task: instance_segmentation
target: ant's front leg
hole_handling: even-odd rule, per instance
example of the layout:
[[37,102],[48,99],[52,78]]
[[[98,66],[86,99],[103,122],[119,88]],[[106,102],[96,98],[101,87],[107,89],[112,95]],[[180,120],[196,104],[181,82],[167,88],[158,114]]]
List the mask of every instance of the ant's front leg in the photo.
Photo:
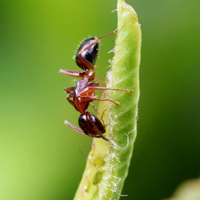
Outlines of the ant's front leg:
[[89,74],[89,71],[88,70],[79,72],[77,71],[67,70],[61,69],[60,68],[59,73],[64,73],[62,74],[68,75],[72,77],[79,78],[83,78],[85,76],[90,76],[90,80],[91,82],[94,78],[95,79],[105,84],[106,82],[103,80],[97,77],[95,77],[95,73],[93,70],[93,72]]
[[59,73],[63,73],[63,74],[71,76],[77,78],[82,78],[87,75],[88,75],[89,71],[85,70],[87,71],[76,72],[78,71],[67,70],[61,69],[60,68]]

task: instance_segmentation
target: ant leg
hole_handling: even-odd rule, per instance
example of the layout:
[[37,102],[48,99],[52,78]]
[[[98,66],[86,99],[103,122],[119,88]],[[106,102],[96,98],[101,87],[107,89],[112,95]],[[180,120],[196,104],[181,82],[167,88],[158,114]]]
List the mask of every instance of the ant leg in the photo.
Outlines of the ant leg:
[[103,80],[97,77],[95,77],[96,80],[102,83],[106,84],[106,81]]
[[[65,119],[64,124],[68,126],[78,133],[82,135],[83,135],[87,136],[92,137],[86,134],[81,130],[76,127],[66,120]],[[94,136],[98,138],[102,137],[101,135],[99,136]],[[103,136],[104,139],[105,138],[105,140],[109,141],[109,140]],[[95,125],[94,124],[94,126],[95,126]]]
[[93,105],[95,104],[90,103],[89,105],[94,109],[96,113],[98,113],[97,108]]
[[88,74],[89,80],[90,81],[94,80],[95,79],[96,79],[101,82],[105,84],[106,82],[103,80],[99,78],[95,77],[95,73],[94,66],[92,65],[93,64],[83,58],[80,53],[79,53],[77,57],[79,58],[77,58],[79,61],[80,62],[88,69],[86,70],[91,70],[90,74]]
[[63,90],[67,93],[70,93],[75,90],[75,87],[68,87]]
[[99,87],[99,83],[97,82],[91,82],[87,85],[89,86],[87,87],[92,89],[94,87]]
[[63,74],[71,76],[77,78],[81,78],[85,75],[87,75],[88,71],[79,72],[75,71],[69,70],[60,69],[59,72],[59,73],[63,73]]
[[65,124],[71,128],[75,131],[79,133],[79,134],[86,135],[83,131],[79,129],[66,120],[65,119],[64,124]]
[[73,106],[74,106],[74,102],[69,98],[73,97],[73,92],[72,92],[68,94],[67,99],[69,103]]
[[121,89],[117,89],[102,87],[89,87],[90,89],[101,90],[111,90],[122,91],[130,93],[134,92],[131,90]]
[[[92,71],[89,75],[89,80],[90,82],[94,80],[95,79],[100,82],[106,84],[106,81],[103,80],[97,77],[95,77],[95,71]],[[99,84],[98,85],[99,87]]]
[[105,124],[103,120],[103,116],[106,110],[107,112],[107,109],[106,109],[102,112],[101,117],[101,122],[102,120],[105,126]]
[[[87,75],[88,72],[86,71],[79,72],[75,71],[69,70],[60,69],[59,72],[59,73],[63,73],[63,74],[71,76],[77,78],[82,78],[86,75]],[[95,79],[94,78],[99,81],[105,84],[106,82],[103,80],[97,77],[95,77],[95,72],[93,75],[93,73],[89,76],[91,76],[91,80]]]
[[105,98],[105,99],[98,98],[91,96],[81,96],[81,98],[85,98],[86,100],[90,100],[94,101],[92,100],[103,101],[109,101],[113,103],[118,106],[119,104],[119,103],[114,101],[110,99]]

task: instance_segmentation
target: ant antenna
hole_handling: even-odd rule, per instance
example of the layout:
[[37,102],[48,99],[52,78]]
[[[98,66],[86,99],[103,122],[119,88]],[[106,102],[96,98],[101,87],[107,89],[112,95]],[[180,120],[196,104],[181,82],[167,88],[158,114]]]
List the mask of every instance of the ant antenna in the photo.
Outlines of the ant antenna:
[[106,37],[116,33],[118,31],[116,28],[116,30],[110,33],[98,38],[93,41],[95,42],[93,42],[85,48],[81,50],[78,54],[79,55],[85,51],[90,48],[95,44],[99,42],[99,40]]
[[117,28],[116,30],[110,33],[98,38],[99,40],[106,37],[116,33],[118,30]]

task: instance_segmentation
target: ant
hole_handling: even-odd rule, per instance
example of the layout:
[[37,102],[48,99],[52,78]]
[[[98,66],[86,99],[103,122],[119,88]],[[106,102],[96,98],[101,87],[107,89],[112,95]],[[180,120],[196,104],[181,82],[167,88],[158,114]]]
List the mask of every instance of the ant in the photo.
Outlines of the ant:
[[76,63],[83,71],[79,72],[75,71],[61,69],[59,72],[73,77],[80,78],[82,79],[76,83],[76,87],[68,87],[64,89],[66,93],[68,93],[67,99],[72,106],[81,114],[78,121],[81,130],[76,127],[66,120],[65,119],[65,124],[80,134],[85,135],[92,137],[98,138],[102,138],[107,141],[110,140],[103,135],[106,132],[105,127],[102,123],[96,116],[86,110],[91,105],[95,110],[95,108],[91,102],[95,100],[98,101],[109,101],[119,106],[119,103],[107,98],[98,98],[94,95],[96,90],[115,90],[127,92],[132,93],[132,90],[115,89],[104,87],[99,87],[99,83],[93,81],[95,78],[101,82],[106,83],[103,81],[95,77],[95,72],[94,65],[96,61],[98,55],[99,47],[99,43],[101,39],[113,34],[114,34],[118,31],[116,30],[108,34],[98,38],[91,38],[84,40],[78,49],[75,59]]

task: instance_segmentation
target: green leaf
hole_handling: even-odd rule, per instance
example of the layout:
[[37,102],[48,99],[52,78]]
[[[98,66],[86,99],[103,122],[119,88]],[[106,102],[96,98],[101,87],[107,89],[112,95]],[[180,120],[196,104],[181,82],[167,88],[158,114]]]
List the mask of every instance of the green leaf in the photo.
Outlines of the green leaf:
[[137,15],[133,8],[125,3],[124,0],[118,0],[118,4],[117,8],[118,12],[118,32],[116,41],[115,52],[111,71],[108,76],[108,82],[107,87],[133,90],[133,93],[129,93],[120,91],[111,91],[104,93],[104,97],[109,98],[120,103],[119,107],[109,102],[101,102],[99,106],[99,118],[103,117],[103,122],[107,125],[105,136],[111,140],[110,142],[105,141],[102,139],[94,139],[91,152],[90,152],[84,174],[76,194],[74,200],[116,200],[120,198],[122,189],[126,176],[127,176],[133,149],[134,143],[136,136],[139,94],[139,71],[141,42],[141,33],[140,26]]

